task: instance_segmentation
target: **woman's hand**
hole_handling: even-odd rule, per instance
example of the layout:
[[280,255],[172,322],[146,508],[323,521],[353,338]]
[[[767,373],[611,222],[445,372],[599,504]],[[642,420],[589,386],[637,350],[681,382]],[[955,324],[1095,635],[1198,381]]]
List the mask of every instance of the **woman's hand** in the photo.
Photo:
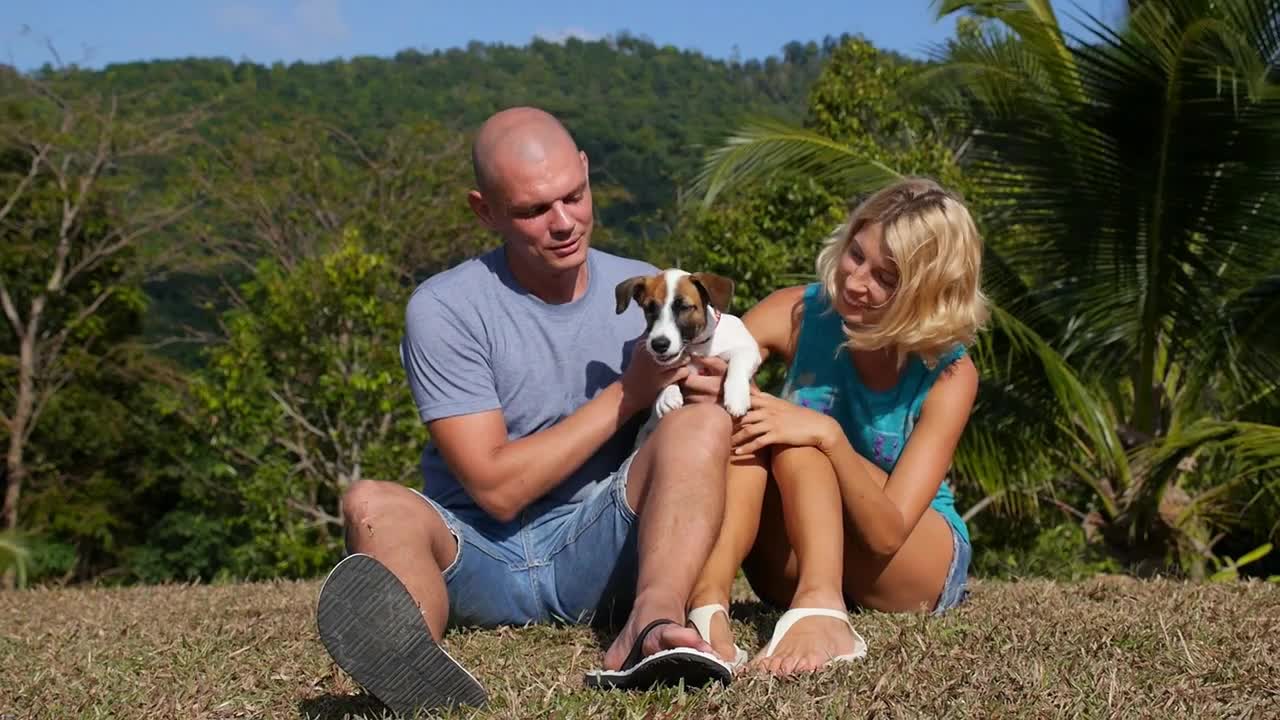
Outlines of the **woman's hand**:
[[813,446],[827,453],[844,433],[834,419],[824,414],[778,398],[753,387],[751,394],[751,410],[742,417],[731,440],[735,454],[746,455],[769,445]]

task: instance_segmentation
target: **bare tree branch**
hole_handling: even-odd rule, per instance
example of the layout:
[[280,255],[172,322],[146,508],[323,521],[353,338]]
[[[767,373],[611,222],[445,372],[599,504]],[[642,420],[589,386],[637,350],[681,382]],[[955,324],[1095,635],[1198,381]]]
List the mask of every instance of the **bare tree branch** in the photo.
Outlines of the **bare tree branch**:
[[19,182],[5,203],[0,209],[0,223],[5,220],[20,198],[23,197],[29,186],[39,174],[39,168],[43,163],[52,145],[47,143],[39,146],[39,150],[33,157],[29,170]]
[[25,334],[25,329],[5,283],[0,278],[0,307],[2,307],[5,315],[11,325],[17,339],[21,342]]
[[317,525],[331,524],[341,528],[344,524],[342,518],[325,512],[322,508],[315,506],[309,506],[291,498],[288,501],[288,505],[293,508],[312,518]]
[[94,316],[104,303],[119,289],[113,285],[105,288],[87,305],[80,310],[71,320],[65,322],[62,328],[50,338],[45,348],[45,355],[51,358],[60,357],[64,343],[73,331],[79,327],[87,318]]
[[328,436],[322,431],[313,425],[284,398],[274,390],[270,390],[269,393],[277,402],[285,412],[288,415],[303,428],[312,434],[327,440]]

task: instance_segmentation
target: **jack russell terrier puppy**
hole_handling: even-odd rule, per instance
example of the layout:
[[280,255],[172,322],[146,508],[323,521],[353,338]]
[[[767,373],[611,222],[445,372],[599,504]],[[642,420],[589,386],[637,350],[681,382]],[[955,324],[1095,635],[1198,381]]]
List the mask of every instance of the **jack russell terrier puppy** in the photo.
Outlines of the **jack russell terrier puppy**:
[[[750,382],[761,361],[758,344],[739,318],[725,312],[732,297],[734,281],[711,273],[690,273],[676,269],[667,269],[656,275],[634,277],[619,283],[616,288],[617,313],[622,314],[633,299],[643,310],[647,321],[646,346],[659,365],[670,366],[686,356],[719,357],[728,363],[723,389],[724,406],[733,418],[742,417],[750,408]],[[654,411],[638,439],[643,440],[661,415],[684,405],[680,386],[672,384],[663,390],[654,405]]]

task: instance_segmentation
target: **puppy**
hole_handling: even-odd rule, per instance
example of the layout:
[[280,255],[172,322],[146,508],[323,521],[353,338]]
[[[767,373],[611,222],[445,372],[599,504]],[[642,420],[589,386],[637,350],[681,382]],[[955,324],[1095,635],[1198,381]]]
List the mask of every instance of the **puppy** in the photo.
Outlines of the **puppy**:
[[[728,363],[723,389],[724,406],[732,417],[742,417],[750,408],[750,382],[761,361],[757,342],[739,318],[725,312],[731,299],[734,285],[732,280],[709,273],[690,273],[676,269],[668,269],[656,275],[630,278],[616,285],[617,313],[622,314],[633,300],[643,309],[647,322],[646,347],[660,365],[673,365],[686,356],[720,357]],[[685,404],[680,387],[674,384],[665,388],[656,401],[650,425],[664,414]]]

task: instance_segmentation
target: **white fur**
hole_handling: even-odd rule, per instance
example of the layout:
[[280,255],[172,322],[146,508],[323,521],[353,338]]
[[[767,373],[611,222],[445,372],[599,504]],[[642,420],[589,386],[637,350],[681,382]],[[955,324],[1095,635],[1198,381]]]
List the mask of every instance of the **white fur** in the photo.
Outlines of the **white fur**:
[[[707,324],[700,336],[685,347],[670,304],[677,295],[675,288],[680,279],[690,274],[681,270],[666,270],[664,273],[667,287],[666,300],[648,335],[647,348],[657,358],[651,342],[656,337],[665,337],[671,343],[664,354],[677,357],[684,353],[697,357],[718,357],[725,360],[728,365],[723,387],[724,405],[729,414],[737,419],[750,409],[750,382],[761,361],[757,342],[738,317],[720,311],[717,319],[714,313],[708,312]],[[683,406],[684,400],[679,385],[670,385],[662,391],[656,401],[650,418],[640,433],[637,442],[643,442],[661,417],[672,410]]]

